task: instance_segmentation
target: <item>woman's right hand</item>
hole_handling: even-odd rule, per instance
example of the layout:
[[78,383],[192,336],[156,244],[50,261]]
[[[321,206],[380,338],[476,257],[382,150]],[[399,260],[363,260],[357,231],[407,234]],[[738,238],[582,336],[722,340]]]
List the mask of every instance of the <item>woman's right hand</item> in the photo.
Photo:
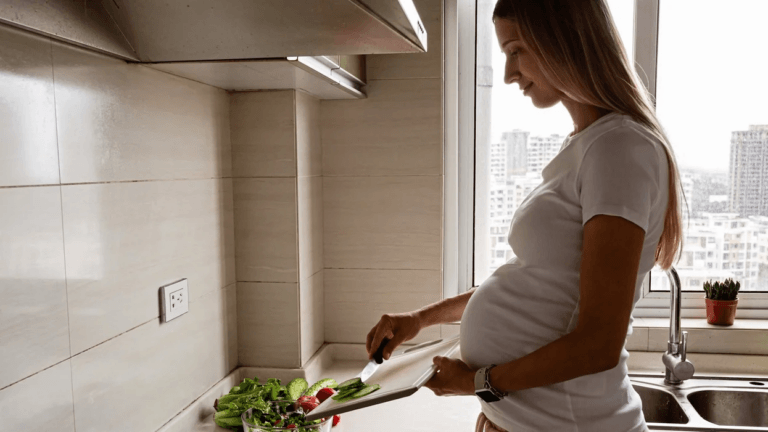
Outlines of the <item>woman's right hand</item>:
[[367,336],[366,343],[366,348],[368,353],[369,359],[372,359],[374,354],[379,347],[384,338],[390,339],[383,351],[383,359],[388,359],[394,350],[401,344],[416,337],[422,328],[422,322],[419,316],[416,312],[408,312],[410,313],[390,314],[384,314],[376,325],[372,329]]

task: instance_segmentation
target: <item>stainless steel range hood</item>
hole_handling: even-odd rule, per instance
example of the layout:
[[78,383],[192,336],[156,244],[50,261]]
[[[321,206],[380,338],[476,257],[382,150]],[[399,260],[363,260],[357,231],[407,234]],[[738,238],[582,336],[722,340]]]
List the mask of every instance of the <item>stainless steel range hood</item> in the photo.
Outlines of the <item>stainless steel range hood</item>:
[[88,47],[129,60],[144,62],[160,62],[237,60],[307,56],[422,52],[427,50],[426,33],[412,0],[0,0],[0,21]]

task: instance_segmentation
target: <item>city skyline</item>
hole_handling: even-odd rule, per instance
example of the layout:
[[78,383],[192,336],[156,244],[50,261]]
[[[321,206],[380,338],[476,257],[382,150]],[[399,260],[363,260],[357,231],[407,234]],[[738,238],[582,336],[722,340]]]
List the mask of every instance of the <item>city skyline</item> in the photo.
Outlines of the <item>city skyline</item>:
[[[768,201],[761,189],[755,193],[754,184],[768,183],[768,168],[763,169],[759,162],[742,166],[744,157],[758,155],[758,160],[768,159],[768,125],[751,125],[747,131],[732,131],[733,139],[731,150],[737,154],[730,158],[730,168],[726,173],[681,168],[681,185],[687,197],[688,211],[684,213],[684,232],[683,251],[676,265],[684,289],[700,290],[704,280],[723,280],[728,277],[741,281],[743,291],[768,291],[768,206],[759,207]],[[517,207],[542,181],[541,171],[559,151],[565,137],[555,134],[539,136],[520,129],[503,132],[500,140],[491,141],[488,154],[490,171],[488,175],[489,186],[489,268],[491,272],[515,256],[507,241],[511,220]],[[654,273],[652,284],[657,289],[662,286],[663,278]],[[739,201],[733,194],[747,187],[751,194],[739,194]]]

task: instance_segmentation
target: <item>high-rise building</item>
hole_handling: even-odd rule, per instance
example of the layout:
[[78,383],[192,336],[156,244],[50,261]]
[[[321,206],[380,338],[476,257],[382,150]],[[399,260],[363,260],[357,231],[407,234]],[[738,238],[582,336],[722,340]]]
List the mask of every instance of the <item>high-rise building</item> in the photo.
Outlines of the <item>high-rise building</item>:
[[[740,282],[742,291],[768,291],[768,217],[754,216],[743,218],[734,213],[703,213],[701,218],[690,219],[683,243],[684,248],[679,260],[675,265],[679,275],[683,289],[697,291],[703,289],[703,283],[709,280],[722,281],[730,277]],[[661,272],[654,272],[651,282],[653,289],[667,289],[666,277]]]
[[528,139],[530,132],[522,131],[517,128],[512,131],[502,133],[502,142],[505,148],[506,166],[506,176],[525,175],[527,170],[527,151]]
[[750,125],[749,131],[732,131],[729,177],[729,206],[731,212],[738,213],[743,217],[755,215],[768,216],[768,125]]
[[507,146],[502,142],[491,144],[489,153],[490,161],[489,166],[491,183],[504,181],[507,176]]
[[540,174],[544,168],[558,153],[563,144],[565,137],[555,134],[545,137],[536,136],[530,137],[526,150],[527,153],[526,158],[527,172]]

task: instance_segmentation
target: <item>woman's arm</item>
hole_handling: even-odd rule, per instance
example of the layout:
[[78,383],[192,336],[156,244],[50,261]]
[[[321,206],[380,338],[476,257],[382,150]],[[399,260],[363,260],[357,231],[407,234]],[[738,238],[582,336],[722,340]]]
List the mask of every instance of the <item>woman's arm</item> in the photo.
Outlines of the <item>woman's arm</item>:
[[514,391],[544,386],[611,369],[617,365],[624,345],[633,303],[635,286],[645,233],[640,227],[625,219],[613,216],[597,215],[584,225],[582,255],[580,274],[580,296],[578,324],[574,331],[517,360],[497,366],[491,370],[490,381],[492,386],[502,391]]
[[416,312],[422,323],[422,329],[432,325],[448,323],[459,321],[470,298],[476,289],[472,288],[463,294],[436,302],[424,307]]

